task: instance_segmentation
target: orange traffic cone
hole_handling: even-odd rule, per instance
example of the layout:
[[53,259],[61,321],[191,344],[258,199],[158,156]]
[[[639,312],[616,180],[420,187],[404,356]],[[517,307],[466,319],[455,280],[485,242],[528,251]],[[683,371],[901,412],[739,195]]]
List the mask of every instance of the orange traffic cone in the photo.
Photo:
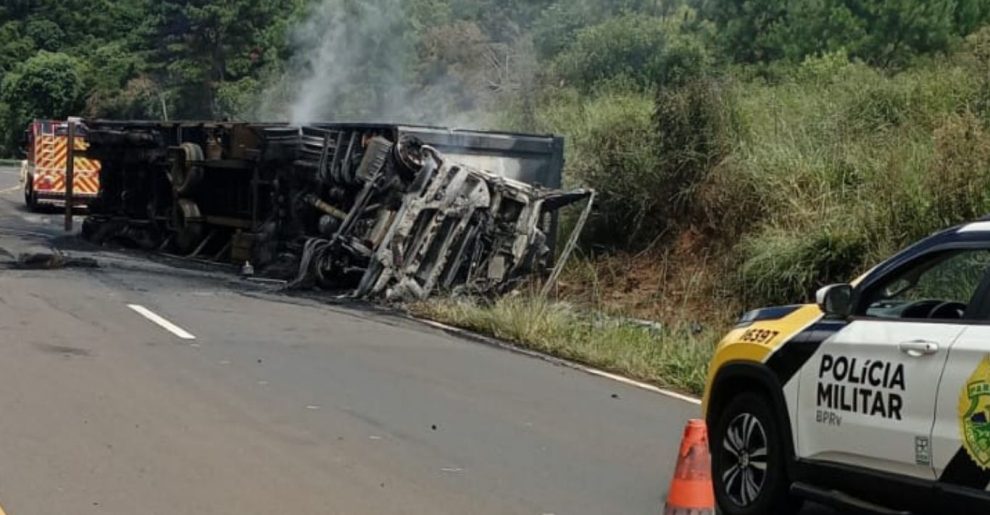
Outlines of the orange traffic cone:
[[706,424],[701,420],[690,420],[685,428],[676,468],[665,506],[665,515],[714,515],[715,511],[714,489],[711,477],[711,461]]

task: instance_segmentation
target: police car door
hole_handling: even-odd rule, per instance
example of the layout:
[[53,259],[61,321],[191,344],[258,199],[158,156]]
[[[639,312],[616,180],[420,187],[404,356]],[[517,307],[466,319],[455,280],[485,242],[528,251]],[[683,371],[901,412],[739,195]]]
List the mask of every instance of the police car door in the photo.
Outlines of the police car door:
[[937,388],[951,345],[966,328],[966,318],[971,316],[970,304],[980,286],[990,252],[983,249],[957,249],[926,254],[861,287],[853,316],[848,323],[826,339],[801,371],[799,392],[798,455],[803,458],[863,467],[927,480],[935,477],[931,462],[931,437],[936,405]]
[[973,322],[951,347],[947,364],[939,385],[935,424],[932,439],[933,465],[949,506],[954,506],[953,501],[962,502],[961,507],[972,506],[969,502],[976,496],[983,496],[984,503],[990,502],[987,491],[990,486],[990,324],[990,273],[981,289],[981,305]]

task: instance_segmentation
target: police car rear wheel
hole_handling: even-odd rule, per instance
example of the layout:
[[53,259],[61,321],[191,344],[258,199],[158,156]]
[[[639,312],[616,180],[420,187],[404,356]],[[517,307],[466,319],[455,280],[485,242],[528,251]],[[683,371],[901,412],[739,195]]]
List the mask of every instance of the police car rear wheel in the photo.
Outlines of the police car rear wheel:
[[770,410],[766,399],[754,393],[743,393],[734,397],[723,409],[713,429],[713,478],[720,512],[726,515],[746,515],[769,514],[782,515],[795,513],[800,506],[788,495],[789,483],[785,469],[784,443],[775,417]]

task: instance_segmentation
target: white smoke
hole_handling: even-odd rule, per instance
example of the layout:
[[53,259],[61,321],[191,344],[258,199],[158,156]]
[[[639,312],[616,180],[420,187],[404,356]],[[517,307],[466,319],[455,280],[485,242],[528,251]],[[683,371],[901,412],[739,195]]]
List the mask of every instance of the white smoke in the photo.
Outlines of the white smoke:
[[289,109],[290,121],[297,124],[328,120],[380,118],[402,106],[407,92],[408,75],[403,67],[409,58],[401,0],[324,0],[312,9],[304,23],[293,32],[292,42],[296,56],[290,67],[290,81],[298,88]]
[[[268,112],[283,113],[294,125],[323,121],[357,121],[432,124],[466,128],[493,128],[490,113],[503,107],[500,102],[526,89],[525,81],[518,76],[535,74],[533,68],[520,65],[524,47],[492,43],[474,24],[455,22],[430,26],[413,28],[404,0],[322,0],[311,8],[303,22],[291,32],[292,55],[286,74],[266,94]],[[425,66],[418,49],[427,56]],[[510,64],[512,68],[509,78],[506,71]],[[416,41],[414,33],[424,39]]]

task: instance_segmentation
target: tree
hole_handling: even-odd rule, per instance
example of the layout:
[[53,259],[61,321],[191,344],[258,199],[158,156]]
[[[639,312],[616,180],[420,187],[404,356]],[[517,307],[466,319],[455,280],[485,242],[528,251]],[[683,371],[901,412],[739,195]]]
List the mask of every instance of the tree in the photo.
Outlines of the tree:
[[954,22],[956,0],[846,0],[850,10],[859,14],[865,21],[868,36],[858,49],[853,49],[853,55],[875,64],[886,67],[905,64],[909,59],[917,55],[948,50],[955,37],[960,35]]
[[550,60],[574,42],[579,31],[613,17],[624,14],[641,16],[666,17],[676,12],[686,5],[699,3],[694,0],[559,0],[534,11],[534,17],[530,27],[539,57]]
[[163,99],[161,86],[152,80],[147,74],[147,64],[141,55],[128,49],[123,41],[116,41],[95,48],[91,53],[88,60],[88,68],[93,71],[90,78],[91,87],[87,95],[85,114],[92,117],[123,118],[147,118],[158,119],[163,115],[160,103]]
[[2,79],[3,74],[10,70],[18,64],[23,62],[35,53],[36,49],[33,40],[23,35],[21,28],[21,24],[15,21],[10,21],[0,25],[0,79]]
[[80,115],[84,106],[87,87],[83,65],[76,59],[63,53],[53,53],[41,51],[6,75],[0,85],[0,101],[8,105],[8,111],[3,122],[9,132],[6,136],[7,149],[14,147],[16,137],[32,118],[50,118],[63,119],[69,116]]
[[464,21],[476,23],[494,42],[503,43],[509,43],[516,40],[522,33],[528,31],[532,23],[542,11],[552,4],[554,0],[449,0],[452,21]]
[[779,43],[772,43],[766,36],[778,25],[786,22],[788,13],[787,3],[776,0],[705,0],[703,13],[717,25],[718,41],[723,54],[735,61],[748,63],[772,61],[784,57]]
[[960,33],[964,35],[970,34],[976,31],[985,24],[990,23],[990,3],[985,0],[957,0],[957,6],[955,14],[955,21]]
[[[808,56],[844,50],[852,57],[883,67],[903,65],[916,55],[948,50],[953,42],[970,28],[958,23],[960,1],[967,2],[980,0],[793,0],[785,3],[777,0],[707,0],[704,11],[718,26],[719,42],[723,53],[738,62],[767,62],[784,58],[797,62]],[[981,5],[966,10],[977,12],[964,15],[968,20],[979,15]]]
[[171,88],[177,101],[178,117],[212,117],[218,113],[217,92],[225,82],[239,80],[249,76],[261,65],[267,54],[277,55],[278,49],[264,47],[267,30],[272,21],[287,16],[285,4],[276,0],[164,0],[155,4],[146,32],[153,54],[157,72]]
[[65,42],[66,35],[60,27],[55,23],[46,19],[33,19],[26,24],[25,29],[26,35],[33,40],[36,46],[40,49],[55,52],[61,50]]

